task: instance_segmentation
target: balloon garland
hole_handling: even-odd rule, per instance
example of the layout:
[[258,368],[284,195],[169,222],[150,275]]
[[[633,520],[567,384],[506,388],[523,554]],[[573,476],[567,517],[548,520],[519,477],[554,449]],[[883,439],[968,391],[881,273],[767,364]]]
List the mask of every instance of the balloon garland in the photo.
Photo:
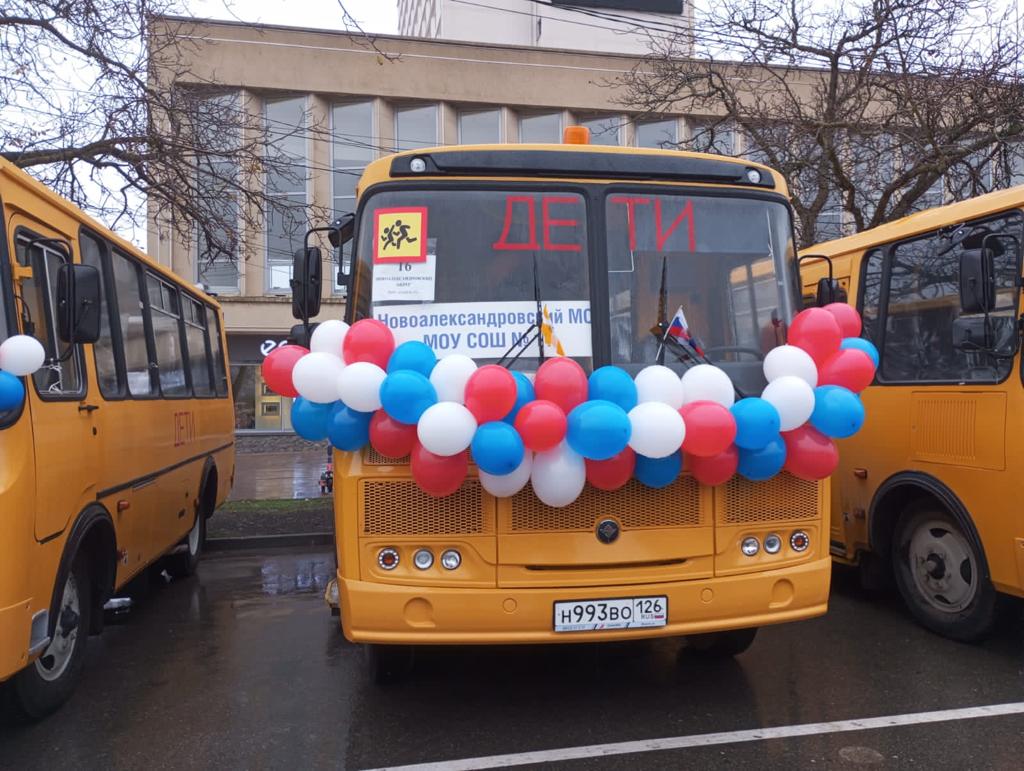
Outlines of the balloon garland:
[[18,409],[25,399],[25,388],[21,378],[33,374],[43,365],[45,358],[45,350],[39,341],[29,335],[15,335],[4,340],[0,345],[0,413]]
[[605,365],[588,376],[573,358],[550,358],[540,365],[533,380],[497,365],[478,366],[471,358],[456,353],[440,359],[421,341],[396,345],[389,327],[374,319],[362,319],[351,326],[336,320],[321,323],[312,334],[310,349],[289,345],[276,349],[263,361],[263,380],[278,394],[295,397],[291,421],[297,434],[312,441],[327,439],[339,450],[356,451],[370,444],[380,455],[395,459],[409,457],[412,477],[429,496],[446,496],[460,488],[473,458],[483,487],[496,498],[514,496],[530,482],[539,499],[555,508],[573,503],[588,483],[599,490],[617,490],[634,478],[650,488],[666,487],[679,477],[686,453],[691,475],[705,485],[721,485],[737,474],[753,481],[767,480],[784,470],[799,478],[813,481],[831,476],[839,462],[835,440],[854,435],[866,417],[858,394],[871,383],[879,360],[874,345],[860,337],[861,320],[856,310],[842,303],[803,310],[791,323],[787,344],[770,350],[762,363],[768,384],[760,396],[736,399],[733,385],[726,371],[709,364],[697,364],[678,376],[666,366],[650,365],[633,377],[619,367]]

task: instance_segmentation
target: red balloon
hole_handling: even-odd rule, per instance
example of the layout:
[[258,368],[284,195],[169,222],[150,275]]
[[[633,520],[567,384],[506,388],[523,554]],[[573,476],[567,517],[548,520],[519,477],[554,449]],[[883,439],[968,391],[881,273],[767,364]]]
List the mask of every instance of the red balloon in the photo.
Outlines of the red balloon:
[[537,399],[547,400],[557,404],[567,415],[572,409],[588,399],[588,384],[587,377],[583,369],[575,360],[565,357],[547,359],[538,369],[535,377],[534,386]]
[[452,456],[438,456],[426,450],[417,441],[411,453],[410,464],[413,478],[424,492],[433,497],[441,497],[449,495],[459,489],[466,477],[468,470],[468,450]]
[[829,477],[837,468],[839,460],[838,451],[833,440],[816,430],[813,426],[805,425],[793,430],[782,434],[786,447],[786,458],[784,469],[794,476],[804,480],[813,481]]
[[845,303],[837,303],[826,304],[823,309],[833,315],[839,325],[843,337],[860,337],[862,326],[862,320],[860,315],[856,309]]
[[626,447],[623,451],[608,459],[598,461],[585,459],[587,481],[595,488],[607,491],[613,491],[622,487],[632,478],[635,467],[635,453],[630,447]]
[[512,410],[516,403],[517,391],[516,381],[512,374],[504,367],[496,365],[486,365],[477,369],[467,381],[465,389],[465,405],[477,420],[478,424],[501,420]]
[[371,445],[379,454],[389,458],[403,458],[411,453],[417,441],[417,426],[404,424],[394,420],[381,409],[376,411],[371,418],[369,429],[369,436]]
[[535,452],[541,452],[554,448],[564,439],[567,428],[567,417],[560,406],[549,400],[535,400],[524,405],[517,414],[514,424],[515,429],[520,435],[526,448]]
[[370,362],[386,370],[388,361],[395,348],[394,336],[389,328],[381,322],[375,319],[366,318],[356,322],[351,326],[345,336],[342,347],[344,361],[348,364],[359,362]]
[[298,360],[310,352],[307,348],[295,345],[286,345],[277,348],[265,357],[261,367],[261,372],[263,380],[276,395],[293,398],[300,396],[292,383],[292,372]]
[[739,457],[737,447],[732,445],[716,455],[703,457],[699,456],[689,456],[690,471],[693,477],[703,484],[710,486],[717,486],[723,484],[733,477],[737,470]]
[[826,359],[839,349],[843,335],[838,322],[833,314],[823,308],[808,308],[799,313],[793,320],[788,333],[788,343],[802,349],[808,353],[820,368]]
[[858,349],[842,349],[831,356],[819,368],[818,385],[841,385],[857,394],[873,382],[875,371],[874,362],[868,354]]
[[705,401],[697,401],[684,405],[679,411],[685,422],[685,435],[681,449],[692,456],[707,457],[718,455],[732,445],[737,433],[736,422],[730,410],[717,402]]

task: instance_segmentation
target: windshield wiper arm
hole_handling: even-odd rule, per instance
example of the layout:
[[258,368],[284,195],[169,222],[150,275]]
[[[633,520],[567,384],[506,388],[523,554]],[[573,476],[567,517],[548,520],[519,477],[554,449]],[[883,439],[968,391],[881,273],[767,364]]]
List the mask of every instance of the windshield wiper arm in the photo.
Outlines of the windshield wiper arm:
[[[539,281],[536,252],[533,252],[532,258],[533,288],[536,314],[534,321],[521,336],[516,339],[497,363],[510,369],[535,339],[537,341],[539,362],[543,363],[545,359],[543,331],[543,312],[540,298]],[[514,355],[511,353],[518,347]],[[531,332],[535,333],[530,337]]]

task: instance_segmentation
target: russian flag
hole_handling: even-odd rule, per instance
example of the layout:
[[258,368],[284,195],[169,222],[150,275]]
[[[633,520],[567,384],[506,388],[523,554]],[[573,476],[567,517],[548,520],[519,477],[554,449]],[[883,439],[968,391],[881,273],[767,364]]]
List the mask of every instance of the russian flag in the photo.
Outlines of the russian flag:
[[681,305],[676,312],[665,334],[670,335],[674,337],[690,344],[700,356],[704,355],[702,348],[699,343],[689,332],[687,321]]

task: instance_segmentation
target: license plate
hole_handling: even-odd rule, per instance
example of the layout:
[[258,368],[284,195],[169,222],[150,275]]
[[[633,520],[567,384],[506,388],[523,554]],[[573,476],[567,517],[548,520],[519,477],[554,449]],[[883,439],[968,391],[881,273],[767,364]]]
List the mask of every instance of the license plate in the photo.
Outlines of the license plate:
[[606,630],[663,627],[667,622],[667,597],[662,596],[554,602],[554,632],[580,632]]

